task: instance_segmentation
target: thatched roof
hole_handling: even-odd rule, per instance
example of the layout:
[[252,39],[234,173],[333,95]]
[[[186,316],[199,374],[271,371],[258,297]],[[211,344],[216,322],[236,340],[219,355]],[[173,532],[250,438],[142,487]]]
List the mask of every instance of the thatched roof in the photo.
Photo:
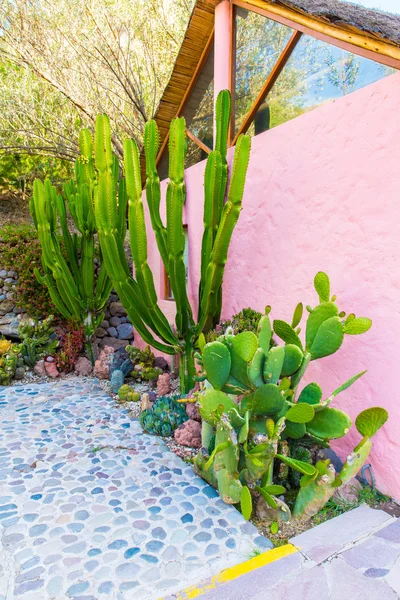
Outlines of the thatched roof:
[[396,15],[374,9],[369,9],[351,2],[345,2],[341,0],[266,0],[266,5],[268,3],[293,9],[313,17],[324,20],[335,26],[345,29],[350,29],[383,39],[387,41],[400,46],[400,15]]
[[[324,33],[329,38],[336,38],[347,43],[348,49],[356,48],[367,49],[369,58],[377,57],[378,62],[386,62],[378,58],[379,54],[392,60],[386,64],[399,68],[400,62],[400,15],[393,15],[379,10],[369,9],[359,5],[338,0],[242,0],[242,6],[252,10],[263,9],[272,15],[282,13],[294,28],[305,31]],[[220,0],[197,0],[179,53],[169,82],[161,99],[155,118],[159,127],[162,149],[166,142],[170,123],[182,108],[194,81],[198,77],[207,46],[214,29],[214,10]],[[307,21],[304,29],[302,29],[301,21]],[[142,172],[144,175],[144,161],[142,156]]]

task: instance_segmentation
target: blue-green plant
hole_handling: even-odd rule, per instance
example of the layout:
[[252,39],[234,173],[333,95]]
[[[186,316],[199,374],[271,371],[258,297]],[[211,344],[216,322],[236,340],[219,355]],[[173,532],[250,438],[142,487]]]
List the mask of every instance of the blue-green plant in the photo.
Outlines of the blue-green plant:
[[164,437],[170,437],[176,429],[188,419],[186,411],[185,404],[178,402],[179,396],[171,397],[160,396],[155,402],[151,408],[143,411],[140,415],[139,420],[144,431]]
[[[321,272],[316,275],[314,283],[320,302],[315,308],[307,307],[308,313],[304,345],[299,336],[303,309],[301,303],[296,306],[291,324],[281,320],[270,321],[270,306],[259,321],[257,334],[248,330],[234,336],[229,329],[216,341],[207,344],[200,338],[198,359],[209,387],[199,399],[201,415],[203,419],[202,448],[195,462],[196,471],[218,489],[225,502],[243,504],[245,516],[250,514],[249,497],[262,498],[277,514],[277,518],[290,519],[290,509],[280,497],[286,490],[282,485],[274,483],[274,474],[282,472],[282,465],[301,474],[300,490],[292,512],[296,518],[308,518],[315,514],[332,495],[336,486],[340,485],[358,472],[372,448],[370,439],[387,420],[386,410],[377,407],[361,412],[356,421],[356,425],[363,438],[338,475],[329,460],[316,461],[302,460],[290,455],[287,440],[308,441],[327,448],[331,440],[343,437],[350,429],[352,421],[345,412],[331,406],[336,396],[354,384],[365,372],[358,373],[326,397],[317,383],[309,383],[298,393],[299,385],[310,362],[332,354],[339,349],[345,336],[364,333],[371,327],[371,320],[341,313],[330,293],[329,278]],[[210,454],[208,450],[210,440],[215,433],[215,446]],[[285,342],[284,347],[275,343],[274,334]]]
[[130,242],[135,270],[134,278],[126,261],[123,245],[124,238],[120,233],[118,224],[124,216],[119,210],[114,179],[115,157],[112,152],[109,119],[105,116],[98,116],[96,123],[95,148],[95,162],[98,173],[98,183],[95,194],[95,209],[99,238],[107,271],[133,325],[144,341],[160,351],[180,357],[180,374],[181,392],[187,392],[193,387],[195,375],[194,348],[200,334],[219,322],[222,299],[222,281],[231,237],[240,213],[250,149],[250,136],[241,135],[236,144],[230,180],[228,185],[227,143],[231,109],[231,99],[228,91],[222,91],[218,96],[216,107],[216,128],[215,149],[208,155],[204,178],[204,230],[202,242],[198,318],[195,322],[186,287],[186,270],[184,260],[185,239],[182,219],[186,193],[184,178],[184,166],[186,147],[186,127],[184,118],[173,119],[170,127],[169,144],[169,179],[166,195],[166,226],[160,215],[161,188],[156,163],[159,146],[159,134],[155,120],[146,124],[144,134],[144,148],[146,172],[145,194],[158,249],[170,282],[176,306],[175,331],[158,305],[153,275],[148,264],[147,237],[143,203],[139,152],[135,140],[129,139],[124,142],[124,169],[127,193]]
[[[92,153],[92,138],[88,130],[82,130],[79,137],[80,155],[75,162],[75,178],[67,182],[63,187],[63,194],[60,194],[47,178],[43,184],[39,179],[35,179],[30,207],[31,213],[41,245],[44,276],[36,268],[34,272],[39,282],[47,286],[51,298],[58,311],[65,319],[74,321],[83,325],[85,333],[87,350],[93,362],[91,339],[94,332],[104,318],[105,305],[113,286],[102,261],[96,277],[95,237],[97,232],[94,211],[94,195],[98,185],[97,174],[94,168]],[[127,226],[124,216],[126,206],[124,179],[118,187],[119,172],[116,158],[113,162],[111,185],[115,187],[116,200],[122,217],[114,224],[123,240]],[[62,234],[63,246],[58,235],[59,227]],[[68,227],[73,221],[73,233]]]
[[59,344],[58,340],[54,337],[54,330],[53,325],[54,316],[50,316],[41,321],[32,319],[23,321],[18,328],[18,333],[22,341],[21,346],[21,352],[24,362],[28,367],[33,368],[37,362],[47,356],[55,354],[57,348]]

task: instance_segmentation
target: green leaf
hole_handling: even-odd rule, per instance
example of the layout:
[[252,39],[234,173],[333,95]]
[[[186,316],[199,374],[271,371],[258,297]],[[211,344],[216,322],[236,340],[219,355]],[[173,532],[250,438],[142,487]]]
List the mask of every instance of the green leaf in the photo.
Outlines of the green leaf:
[[293,316],[291,326],[295,329],[299,324],[302,318],[303,312],[303,305],[300,301],[296,307]]
[[270,528],[270,533],[273,535],[277,534],[279,530],[279,525],[277,521],[275,521],[271,523]]
[[276,454],[276,457],[293,469],[297,471],[306,475],[314,475],[316,471],[314,466],[299,460],[293,459],[280,454]]
[[273,325],[273,330],[285,343],[289,344],[293,344],[297,346],[302,350],[303,350],[301,341],[296,333],[292,327],[286,322],[282,320],[274,320]]
[[197,341],[196,347],[197,345],[197,347],[200,351],[202,354],[205,344],[206,346],[206,340],[204,334],[205,333],[201,333],[198,338]]
[[270,494],[264,489],[258,486],[255,486],[256,491],[259,492],[269,506],[275,510],[278,508],[278,504],[273,496]]
[[317,471],[312,475],[303,475],[300,480],[300,487],[302,488],[306,487],[315,481],[315,480],[318,476],[318,472]]
[[228,441],[224,441],[226,442],[222,442],[215,447],[212,453],[207,461],[204,466],[205,472],[209,469],[213,462],[216,455],[224,450],[229,447],[230,442]]
[[384,409],[380,407],[372,407],[361,412],[357,417],[355,423],[357,429],[360,434],[365,437],[371,438],[386,422],[388,418],[388,412]]
[[280,495],[285,493],[287,491],[286,490],[283,486],[279,485],[266,485],[268,486],[263,486],[263,489],[268,493],[274,495]]
[[296,423],[306,423],[312,420],[315,414],[312,405],[305,403],[298,403],[291,407],[288,411],[285,416],[287,420]]
[[240,504],[242,513],[244,518],[247,520],[249,520],[251,516],[252,512],[252,500],[251,493],[248,487],[247,486],[243,486],[241,490]]
[[333,391],[331,395],[332,396],[334,397],[343,391],[347,389],[356,381],[368,371],[365,370],[352,377],[343,384],[338,388]]
[[345,334],[352,335],[357,335],[362,334],[366,332],[371,328],[372,324],[371,319],[363,317],[357,317],[346,322],[343,329]]
[[321,271],[316,274],[314,281],[314,286],[317,293],[319,297],[320,302],[325,302],[329,301],[330,297],[330,283],[328,275]]

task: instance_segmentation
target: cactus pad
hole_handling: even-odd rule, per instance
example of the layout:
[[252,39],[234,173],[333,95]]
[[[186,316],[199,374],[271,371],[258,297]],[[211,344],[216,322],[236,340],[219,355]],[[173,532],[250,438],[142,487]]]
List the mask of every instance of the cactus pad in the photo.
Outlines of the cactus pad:
[[329,318],[322,323],[318,329],[310,349],[311,356],[311,360],[313,360],[333,354],[339,349],[343,341],[344,336],[342,323],[339,317],[335,316]]
[[290,376],[296,372],[299,368],[302,362],[303,358],[303,354],[301,350],[297,345],[291,344],[287,344],[284,348],[284,359],[281,372],[279,377],[286,377]]
[[279,389],[275,384],[264,384],[255,391],[252,407],[254,415],[267,415],[279,413],[282,409],[285,402]]
[[263,374],[265,383],[270,383],[277,384],[280,377],[285,356],[285,351],[284,347],[280,346],[276,346],[271,348],[266,357]]
[[209,423],[214,425],[218,422],[218,417],[215,413],[220,409],[221,413],[228,413],[229,409],[237,408],[237,406],[230,397],[221,391],[208,389],[204,395],[199,398],[200,412],[202,418]]
[[338,307],[332,302],[324,302],[315,307],[311,312],[307,320],[306,329],[306,348],[308,351],[311,347],[319,328],[323,322],[330,318],[338,315]]
[[284,321],[280,320],[274,320],[273,325],[273,329],[276,334],[287,344],[293,344],[297,346],[302,350],[302,344],[299,337],[294,330],[291,325]]
[[380,407],[372,407],[361,412],[357,417],[355,423],[357,429],[360,434],[365,437],[371,438],[386,422],[388,418],[388,414],[386,410]]
[[316,274],[314,281],[314,286],[317,293],[319,297],[320,303],[329,301],[330,295],[330,283],[328,275],[321,271]]
[[251,516],[252,512],[252,500],[251,493],[248,487],[247,486],[243,486],[241,490],[240,505],[242,514],[246,520],[249,520]]
[[258,347],[258,341],[257,337],[253,332],[249,331],[245,331],[233,337],[232,346],[233,352],[239,356],[243,361],[247,362],[251,361]]
[[285,415],[286,419],[294,423],[306,423],[311,421],[314,417],[315,413],[312,405],[305,403],[297,403],[289,409]]
[[345,323],[344,328],[344,333],[351,335],[358,335],[367,332],[371,328],[372,324],[371,319],[363,317],[357,317]]
[[227,347],[221,342],[216,341],[205,345],[203,351],[202,359],[204,368],[207,374],[208,381],[210,382],[214,389],[221,390],[227,381],[231,370],[231,356]]
[[322,439],[337,439],[343,437],[349,430],[352,424],[352,422],[349,416],[341,410],[334,408],[326,408],[321,411],[316,413],[312,421],[308,423],[306,427],[308,432],[315,437]]
[[298,399],[298,403],[306,403],[312,405],[317,404],[321,401],[322,395],[322,390],[318,384],[313,382],[304,387]]
[[259,322],[258,327],[258,334],[259,340],[258,342],[259,346],[264,352],[266,355],[269,351],[272,334],[272,330],[270,320],[268,314],[262,316]]

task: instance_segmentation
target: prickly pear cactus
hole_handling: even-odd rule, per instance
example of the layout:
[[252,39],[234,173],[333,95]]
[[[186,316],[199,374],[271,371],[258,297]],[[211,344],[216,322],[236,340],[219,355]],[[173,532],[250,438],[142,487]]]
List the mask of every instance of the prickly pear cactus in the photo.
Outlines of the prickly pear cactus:
[[[365,411],[357,418],[356,425],[363,439],[348,460],[341,473],[337,475],[331,463],[314,457],[308,448],[312,444],[322,449],[330,446],[330,441],[345,436],[352,424],[351,418],[343,411],[331,405],[338,394],[344,392],[366,372],[358,373],[325,397],[320,386],[314,382],[308,384],[299,392],[300,384],[310,362],[328,356],[339,349],[346,335],[354,335],[366,332],[372,326],[369,319],[339,312],[334,297],[330,297],[330,283],[327,274],[320,272],[315,276],[314,285],[320,302],[315,308],[307,307],[308,314],[305,330],[305,342],[301,340],[299,326],[303,317],[303,307],[301,303],[296,306],[291,323],[280,320],[270,321],[268,306],[257,326],[234,335],[231,328],[211,342],[199,339],[199,366],[204,369],[201,378],[207,380],[205,392],[199,397],[200,411],[203,421],[202,448],[195,462],[195,470],[205,479],[217,488],[225,502],[240,504],[246,518],[252,513],[254,504],[263,501],[276,512],[276,519],[287,519],[291,510],[279,496],[286,491],[281,482],[299,491],[292,514],[297,518],[309,518],[329,499],[335,489],[361,468],[370,450],[370,438],[383,424],[388,416],[385,410],[376,408]],[[274,335],[282,340],[284,345],[277,344]],[[278,479],[280,485],[274,484],[274,476]],[[290,452],[291,444],[296,449]]]
[[139,415],[139,420],[144,431],[158,435],[162,437],[168,437],[172,436],[174,431],[183,423],[188,420],[185,405],[176,401],[181,397],[177,396],[173,397],[159,397],[154,404],[151,409],[145,410]]

